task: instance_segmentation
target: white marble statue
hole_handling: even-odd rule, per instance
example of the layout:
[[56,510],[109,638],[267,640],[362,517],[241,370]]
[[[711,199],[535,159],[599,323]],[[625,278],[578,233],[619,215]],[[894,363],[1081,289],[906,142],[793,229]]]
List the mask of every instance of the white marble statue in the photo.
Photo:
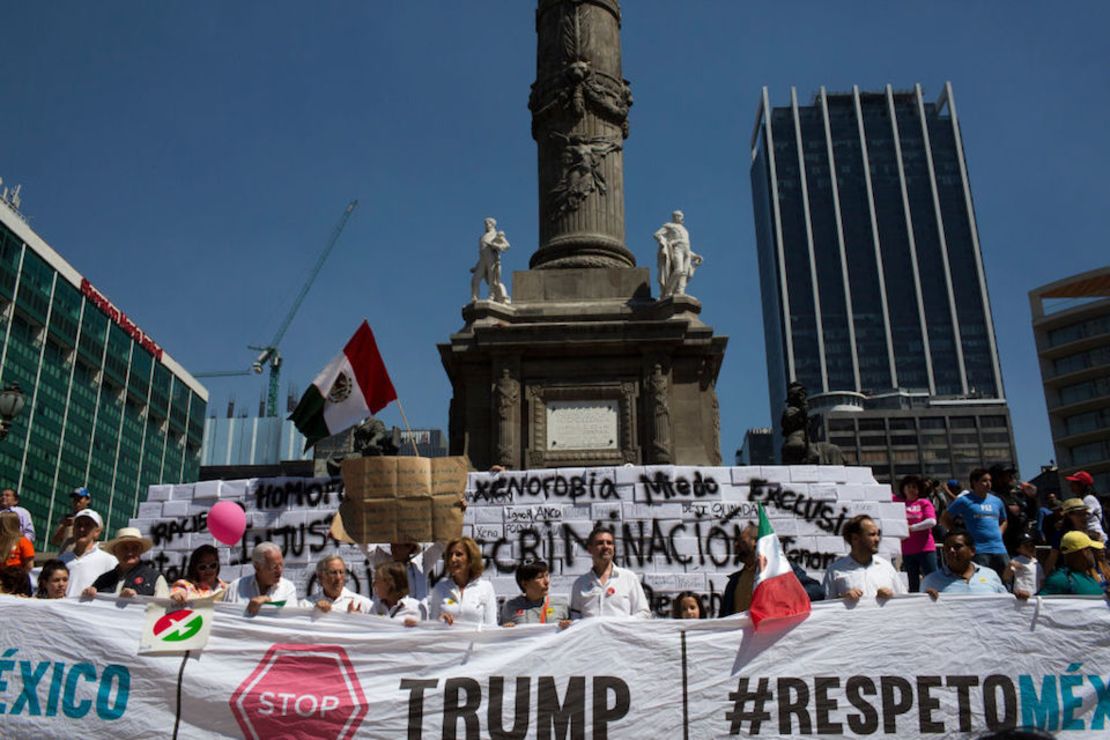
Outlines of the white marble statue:
[[485,231],[479,239],[479,255],[477,264],[472,268],[471,291],[471,301],[479,301],[480,284],[483,280],[489,285],[489,299],[495,302],[507,304],[511,302],[507,291],[501,280],[501,254],[510,247],[503,231],[496,231],[496,220],[492,218],[485,218]]
[[665,224],[653,234],[659,245],[658,258],[658,280],[660,287],[660,299],[678,295],[686,295],[687,282],[693,277],[696,268],[704,259],[691,250],[689,234],[684,224],[684,214],[677,210],[672,213],[672,221]]

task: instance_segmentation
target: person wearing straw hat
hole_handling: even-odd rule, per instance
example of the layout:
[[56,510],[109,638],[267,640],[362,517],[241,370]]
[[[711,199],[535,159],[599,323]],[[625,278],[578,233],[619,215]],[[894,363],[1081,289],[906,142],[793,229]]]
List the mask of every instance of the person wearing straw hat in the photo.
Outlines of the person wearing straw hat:
[[1050,573],[1038,595],[1068,594],[1073,595],[1103,595],[1104,590],[1096,575],[1095,566],[1095,551],[1104,549],[1105,545],[1101,542],[1091,539],[1084,531],[1072,531],[1063,534],[1059,548],[1063,559],[1063,565]]
[[150,538],[143,537],[139,529],[132,527],[123,527],[118,530],[115,538],[105,543],[104,549],[118,560],[116,567],[102,574],[88,587],[81,592],[82,598],[90,598],[97,593],[111,593],[127,599],[137,595],[168,597],[169,589],[166,581],[150,561],[141,561],[141,556],[152,548],[153,544]]

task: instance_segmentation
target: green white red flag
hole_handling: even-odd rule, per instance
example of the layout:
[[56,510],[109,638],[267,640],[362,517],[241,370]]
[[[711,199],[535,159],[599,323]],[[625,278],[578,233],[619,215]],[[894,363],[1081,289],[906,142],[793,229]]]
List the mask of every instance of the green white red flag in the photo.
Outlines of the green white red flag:
[[397,395],[380,354],[373,334],[365,319],[344,348],[320,373],[313,381],[289,418],[306,438],[305,450],[325,437],[335,434],[377,412],[396,399]]
[[758,569],[753,584],[753,591],[748,614],[754,626],[758,631],[761,621],[809,615],[811,609],[810,600],[786,557],[781,544],[768,519],[764,507],[760,503],[756,562]]

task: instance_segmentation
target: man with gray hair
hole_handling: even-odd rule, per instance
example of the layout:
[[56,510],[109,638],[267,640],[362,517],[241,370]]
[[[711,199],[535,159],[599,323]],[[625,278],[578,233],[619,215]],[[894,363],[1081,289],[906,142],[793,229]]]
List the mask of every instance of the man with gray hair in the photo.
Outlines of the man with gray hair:
[[298,605],[296,588],[293,583],[283,578],[284,561],[281,549],[273,542],[262,542],[255,546],[252,552],[253,575],[245,575],[229,584],[224,601],[231,603],[247,603],[246,610],[249,615],[253,616],[257,614],[263,605],[280,608],[289,604],[294,606]]
[[351,613],[370,613],[372,604],[369,599],[346,588],[347,570],[345,562],[342,557],[333,554],[325,556],[318,561],[316,568],[316,575],[321,591],[317,594],[301,601],[300,607],[314,608],[322,612],[337,611]]

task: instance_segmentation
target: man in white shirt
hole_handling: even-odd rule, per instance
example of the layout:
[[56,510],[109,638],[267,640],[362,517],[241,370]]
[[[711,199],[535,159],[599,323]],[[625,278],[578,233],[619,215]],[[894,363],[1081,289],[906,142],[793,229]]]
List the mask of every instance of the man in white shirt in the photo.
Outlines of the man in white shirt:
[[346,588],[347,571],[345,562],[339,555],[328,555],[321,559],[316,565],[316,577],[321,589],[320,593],[302,600],[300,606],[314,608],[322,612],[338,611],[349,613],[370,613],[372,603],[369,599]]
[[244,575],[230,584],[223,601],[231,603],[247,603],[246,610],[250,616],[256,615],[264,604],[279,608],[290,604],[296,606],[298,603],[296,589],[293,583],[283,578],[284,561],[281,549],[272,542],[262,542],[255,546],[252,552],[253,575]]
[[117,567],[118,561],[113,555],[101,549],[97,542],[102,531],[103,523],[99,513],[87,508],[76,513],[73,522],[74,540],[73,549],[62,554],[59,559],[65,563],[69,571],[69,582],[67,588],[67,597],[76,598],[101,575]]
[[841,533],[850,547],[850,554],[833,562],[826,571],[823,585],[828,599],[843,598],[850,601],[857,601],[861,598],[889,598],[896,594],[907,594],[905,586],[890,562],[877,554],[882,533],[875,521],[866,515],[859,515],[846,522]]
[[591,533],[587,541],[587,549],[593,561],[592,569],[575,580],[572,589],[570,611],[572,618],[607,617],[623,617],[651,618],[649,605],[638,577],[631,571],[614,565],[615,544],[612,532],[602,527],[596,527]]

